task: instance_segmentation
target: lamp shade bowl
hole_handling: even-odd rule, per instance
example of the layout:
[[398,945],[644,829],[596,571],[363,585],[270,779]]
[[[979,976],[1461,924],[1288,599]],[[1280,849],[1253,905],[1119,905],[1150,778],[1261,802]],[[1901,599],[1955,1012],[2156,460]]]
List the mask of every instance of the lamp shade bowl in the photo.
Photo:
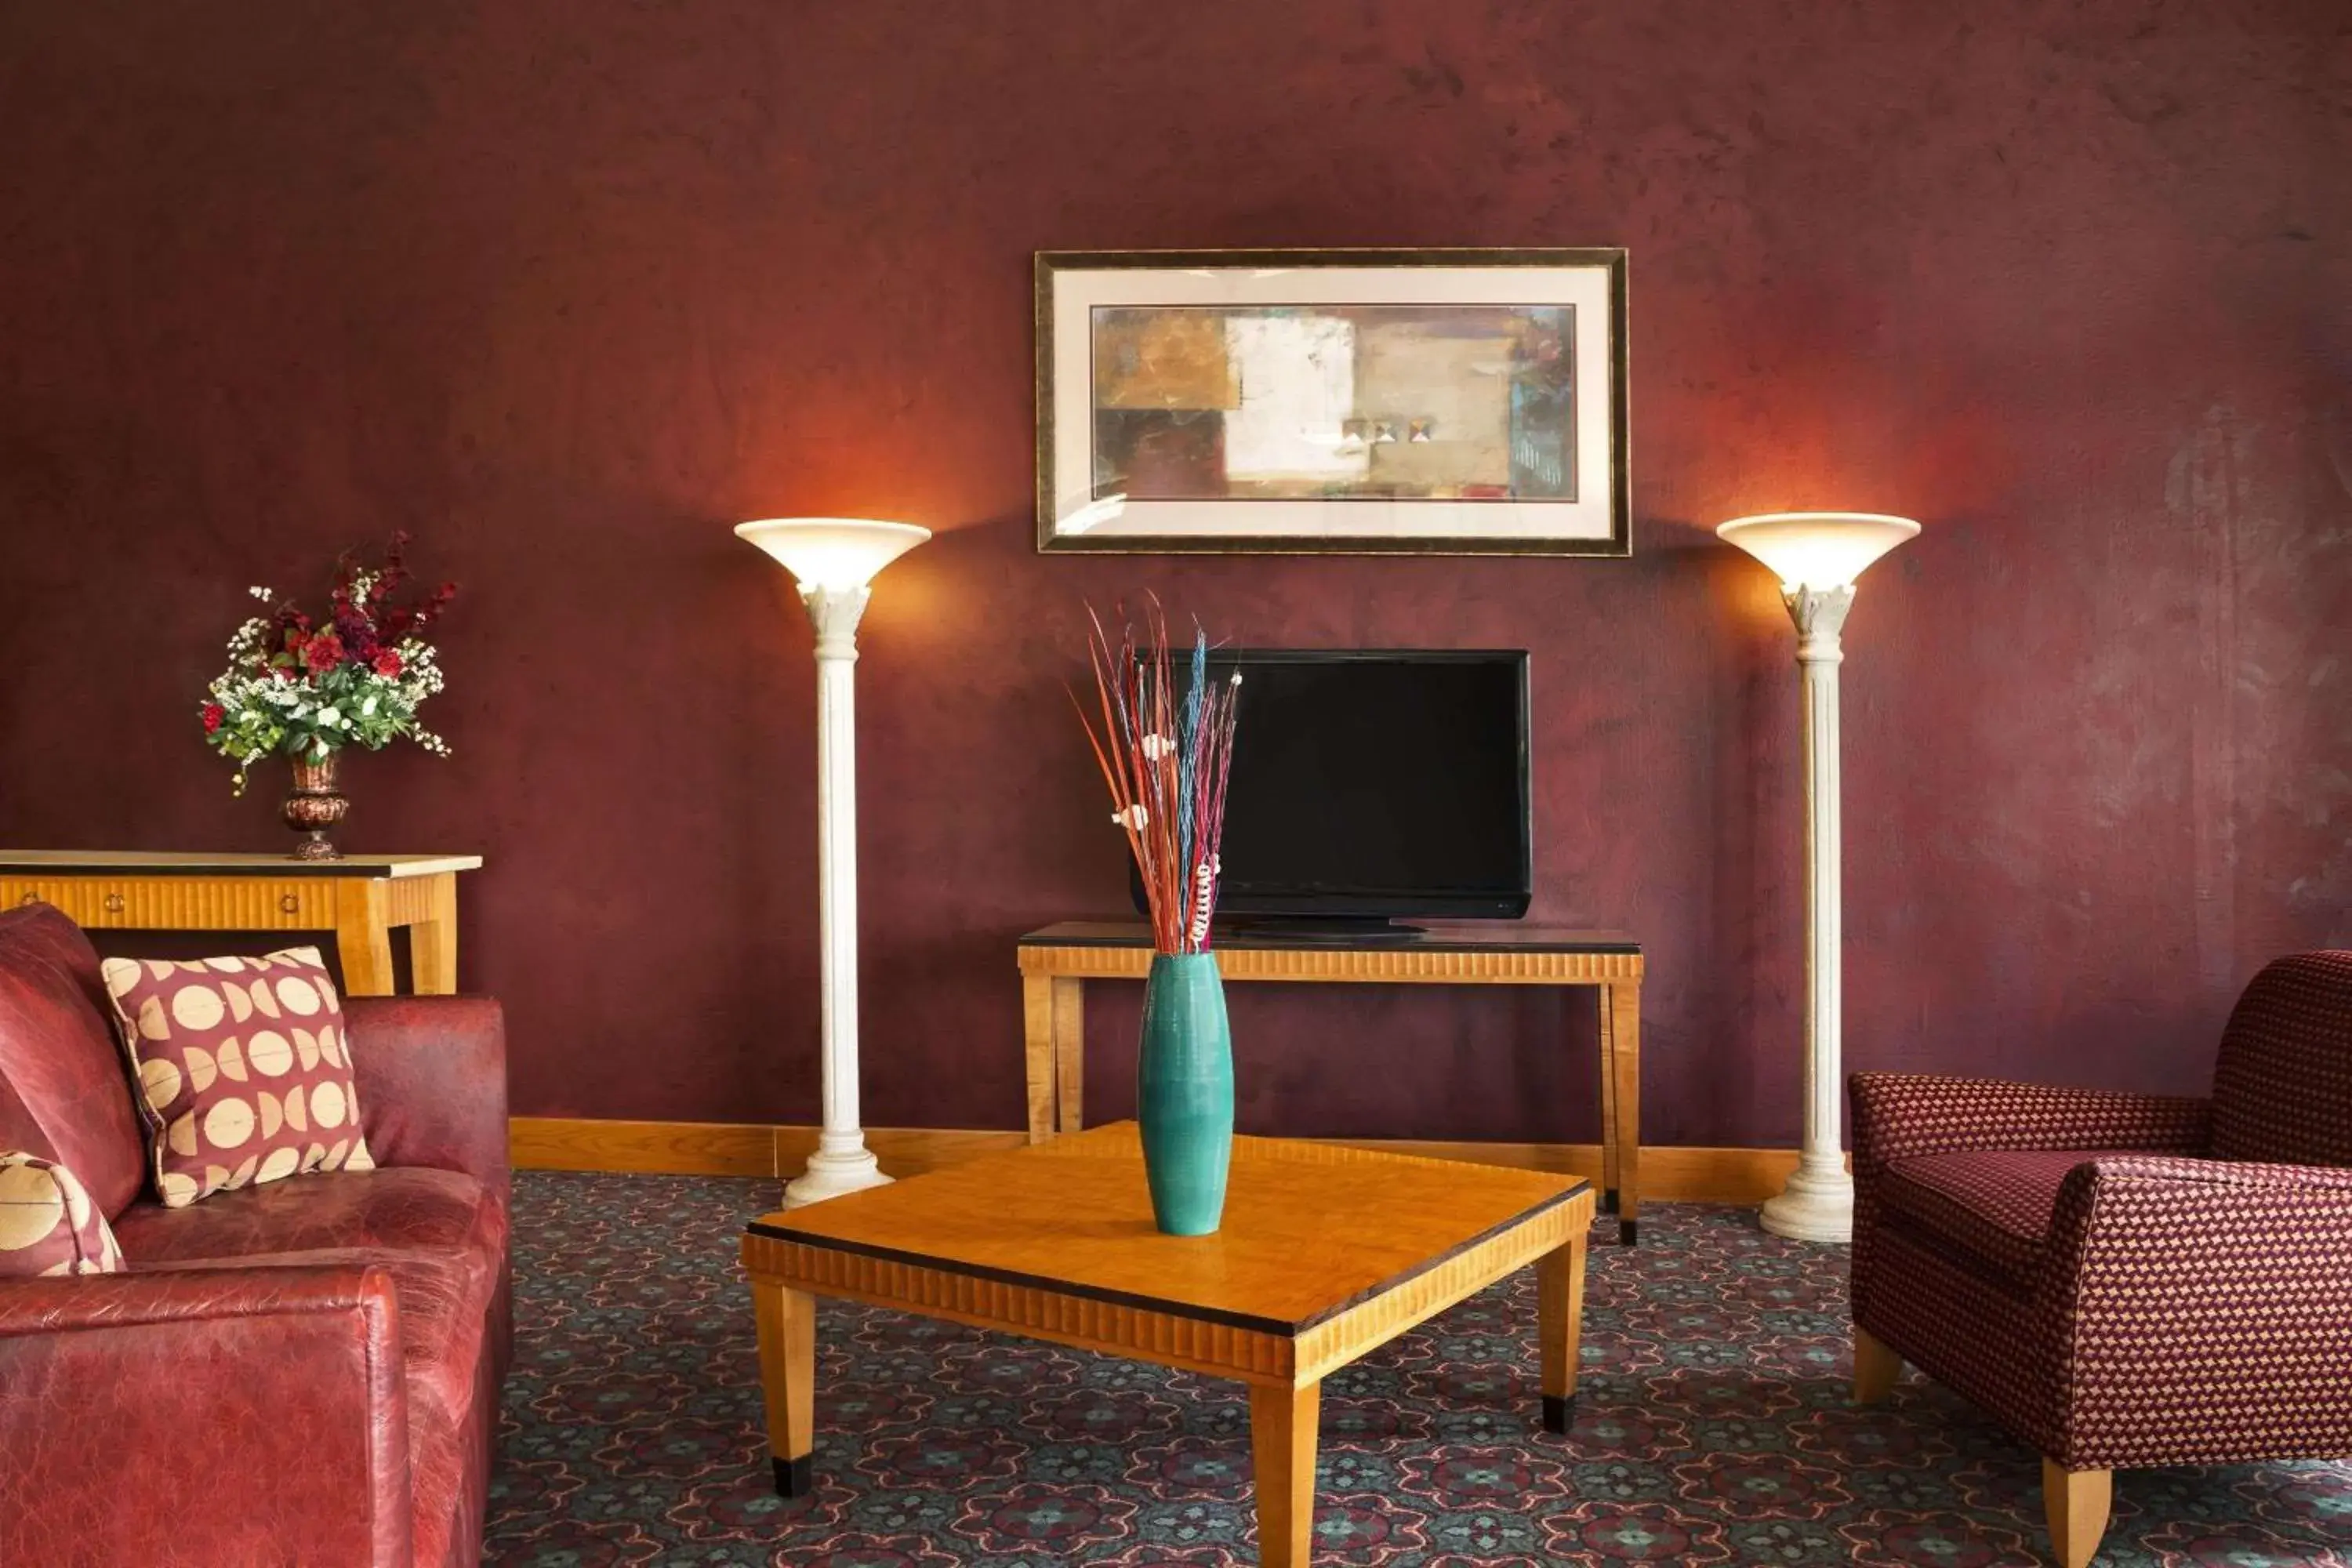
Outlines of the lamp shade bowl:
[[1832,588],[1851,585],[1874,562],[1920,532],[1920,524],[1909,519],[1875,513],[1814,511],[1752,515],[1725,522],[1717,529],[1719,537],[1752,554],[1790,587]]
[[736,526],[734,532],[777,560],[807,589],[847,591],[864,587],[884,567],[931,536],[929,530],[908,523],[844,518],[783,518],[748,521]]

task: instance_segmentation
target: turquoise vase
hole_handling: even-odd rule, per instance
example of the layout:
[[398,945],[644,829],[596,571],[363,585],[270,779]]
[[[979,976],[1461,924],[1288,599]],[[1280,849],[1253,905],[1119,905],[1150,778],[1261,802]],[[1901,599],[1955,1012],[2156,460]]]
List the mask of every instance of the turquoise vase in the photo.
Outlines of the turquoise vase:
[[1200,1237],[1216,1231],[1222,1219],[1232,1146],[1234,1097],[1230,1031],[1218,964],[1213,953],[1155,954],[1147,981],[1139,1064],[1138,1105],[1145,1168],[1156,1222],[1162,1234]]

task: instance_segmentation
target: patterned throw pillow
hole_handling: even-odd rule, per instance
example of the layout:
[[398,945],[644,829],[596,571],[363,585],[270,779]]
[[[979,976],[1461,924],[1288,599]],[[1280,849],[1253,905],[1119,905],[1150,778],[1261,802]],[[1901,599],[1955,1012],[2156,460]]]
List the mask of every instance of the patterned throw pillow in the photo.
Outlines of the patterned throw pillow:
[[340,1003],[318,950],[307,946],[253,958],[226,957],[190,963],[112,958],[100,966],[138,1085],[157,1192],[166,1206],[184,1206],[214,1193],[316,1171],[373,1169],[361,1123]]
[[0,1279],[121,1272],[124,1263],[110,1225],[70,1170],[49,1160],[22,1152],[0,1152]]

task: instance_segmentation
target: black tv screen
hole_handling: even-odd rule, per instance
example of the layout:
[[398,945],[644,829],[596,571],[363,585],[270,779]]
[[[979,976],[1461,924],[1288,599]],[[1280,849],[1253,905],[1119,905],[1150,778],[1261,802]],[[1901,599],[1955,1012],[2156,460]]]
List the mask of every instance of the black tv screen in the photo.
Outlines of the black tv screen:
[[1226,649],[1211,653],[1212,674],[1243,673],[1221,858],[1220,916],[1376,919],[1419,916],[1521,918],[1532,897],[1528,658],[1524,650],[1336,651]]

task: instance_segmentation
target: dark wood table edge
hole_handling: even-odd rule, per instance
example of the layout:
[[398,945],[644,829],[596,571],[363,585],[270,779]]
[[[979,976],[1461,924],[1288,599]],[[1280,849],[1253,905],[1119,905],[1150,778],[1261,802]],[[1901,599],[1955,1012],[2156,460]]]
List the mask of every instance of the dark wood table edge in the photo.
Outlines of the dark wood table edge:
[[[1496,921],[1494,930],[1445,927],[1372,937],[1302,940],[1272,933],[1213,927],[1209,951],[1330,952],[1531,952],[1640,956],[1642,945],[1626,932],[1606,930],[1586,931],[1538,927],[1513,929],[1515,921]],[[1066,921],[1028,931],[1016,940],[1017,948],[1067,948],[1149,949],[1153,944],[1149,927],[1138,922],[1109,921]]]
[[281,860],[260,864],[212,867],[162,866],[146,864],[113,866],[39,864],[16,861],[0,861],[0,875],[31,879],[39,878],[106,879],[125,878],[278,877],[374,878],[391,880],[419,880],[479,868],[443,868],[429,871],[400,870],[376,860],[356,856],[341,860],[300,860],[289,855]]

